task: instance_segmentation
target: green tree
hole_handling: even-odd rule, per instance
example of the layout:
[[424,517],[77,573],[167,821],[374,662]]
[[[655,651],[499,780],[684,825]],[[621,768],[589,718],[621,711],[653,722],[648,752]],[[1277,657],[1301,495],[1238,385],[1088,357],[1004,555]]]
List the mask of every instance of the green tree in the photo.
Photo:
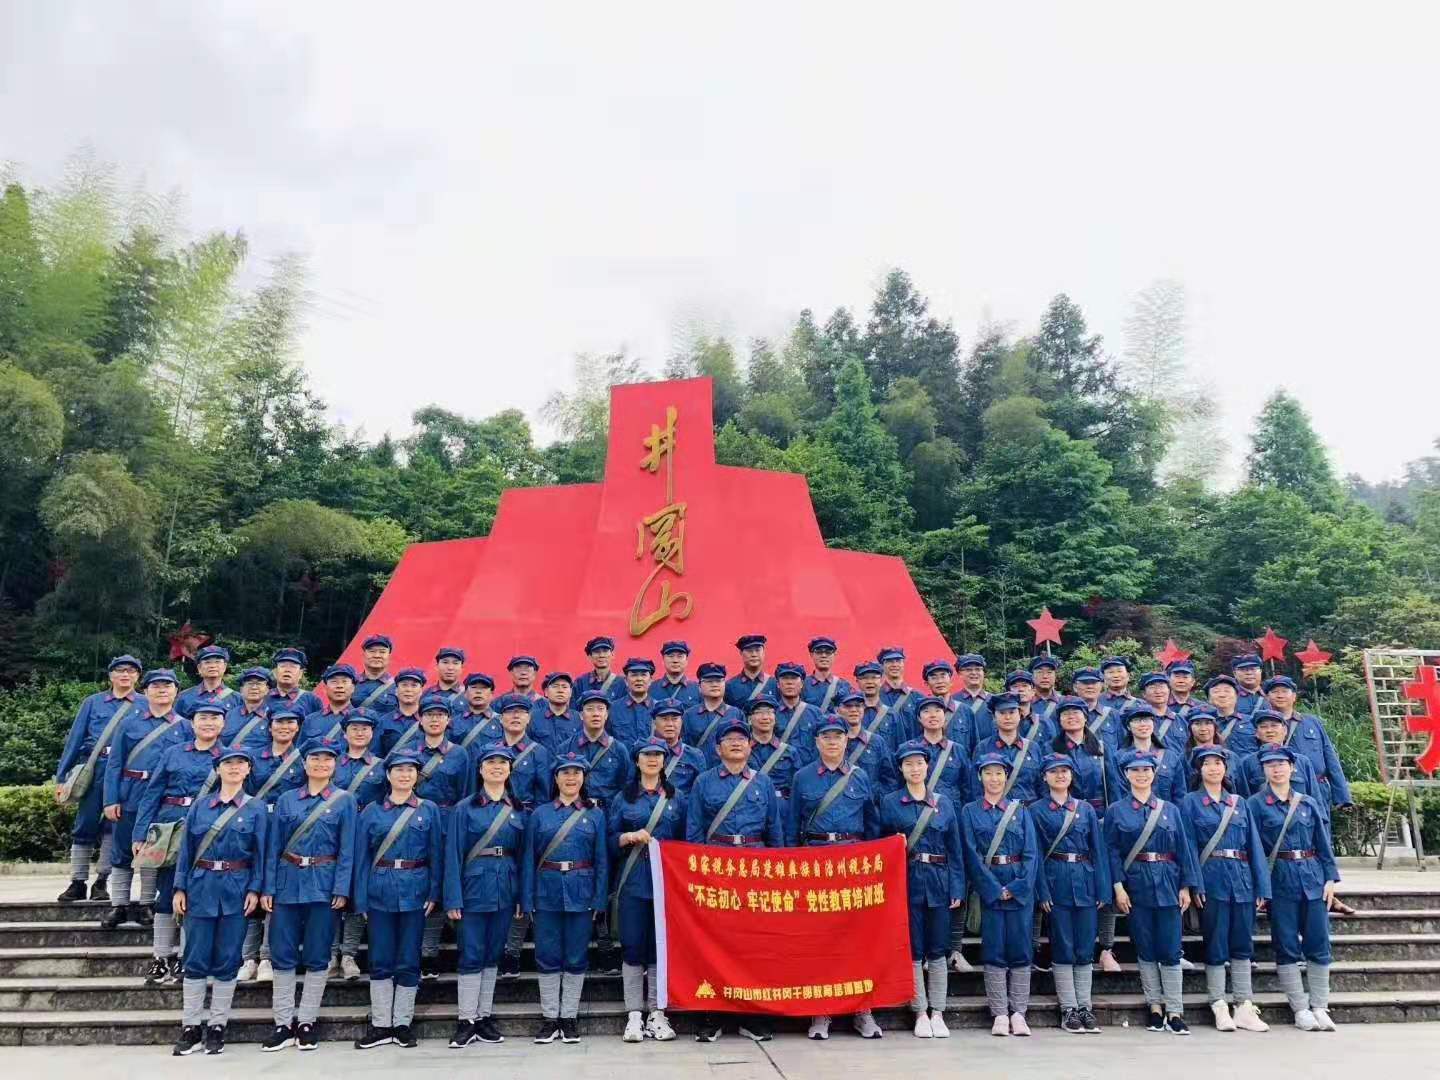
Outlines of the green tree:
[[1247,476],[1251,483],[1297,494],[1313,509],[1333,509],[1338,505],[1340,493],[1326,450],[1312,427],[1308,414],[1293,396],[1281,388],[1267,400],[1253,427],[1252,448],[1246,462]]
[[918,292],[908,274],[898,269],[889,273],[874,299],[862,346],[868,359],[867,367],[876,390],[883,397],[891,397],[901,379],[915,380],[900,392],[913,398],[915,385],[924,390],[935,413],[939,433],[952,437],[959,434],[962,394],[959,376],[958,339],[952,327],[928,315],[928,302]]

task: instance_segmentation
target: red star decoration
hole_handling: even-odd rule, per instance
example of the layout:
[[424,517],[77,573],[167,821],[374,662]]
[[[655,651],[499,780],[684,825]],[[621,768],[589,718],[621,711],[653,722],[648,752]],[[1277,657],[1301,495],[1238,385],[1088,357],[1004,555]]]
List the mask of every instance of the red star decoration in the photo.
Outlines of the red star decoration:
[[1254,641],[1260,647],[1262,661],[1283,661],[1285,657],[1285,647],[1289,640],[1279,636],[1270,627],[1266,627],[1264,636]]
[[1192,653],[1182,650],[1172,639],[1167,638],[1163,649],[1155,654],[1163,669],[1176,662],[1191,659]]
[[1315,669],[1329,662],[1333,654],[1319,648],[1313,639],[1309,639],[1306,649],[1294,653],[1296,659],[1300,660],[1308,675]]
[[1413,734],[1429,734],[1429,740],[1425,750],[1416,757],[1416,766],[1428,776],[1433,775],[1440,764],[1440,681],[1436,681],[1440,670],[1432,666],[1423,666],[1416,669],[1416,681],[1402,685],[1404,697],[1425,703],[1423,712],[1405,717],[1407,730]]
[[1039,618],[1026,621],[1034,632],[1036,647],[1048,643],[1061,644],[1061,632],[1067,621],[1054,618],[1045,606]]
[[169,636],[170,648],[169,656],[171,660],[188,659],[193,660],[199,648],[209,643],[212,639],[210,635],[195,631],[189,620],[174,633]]

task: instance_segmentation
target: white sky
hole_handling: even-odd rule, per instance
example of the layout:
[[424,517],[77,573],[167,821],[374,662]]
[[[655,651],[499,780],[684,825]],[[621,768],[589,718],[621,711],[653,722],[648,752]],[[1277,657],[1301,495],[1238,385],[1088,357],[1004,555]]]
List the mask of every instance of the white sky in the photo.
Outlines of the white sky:
[[744,337],[780,333],[800,307],[863,309],[888,267],[903,266],[969,346],[986,314],[1031,330],[1053,293],[1068,291],[1116,352],[1130,298],[1157,276],[1182,279],[1192,298],[1191,362],[1220,387],[1227,431],[1237,448],[1263,396],[1285,384],[1303,399],[1343,471],[1388,478],[1440,436],[1440,364],[1431,328],[1440,244],[1436,132],[1438,8],[1424,3],[993,4],[567,4],[77,3],[49,0],[0,10],[0,158],[43,180],[83,141],[155,190],[184,189],[195,228],[245,228],[257,264],[286,248],[308,252],[319,302],[302,357],[335,416],[372,434],[406,430],[412,409],[437,400],[472,416],[515,405],[530,412],[569,380],[573,353],[627,346],[658,370],[679,329],[696,318]]

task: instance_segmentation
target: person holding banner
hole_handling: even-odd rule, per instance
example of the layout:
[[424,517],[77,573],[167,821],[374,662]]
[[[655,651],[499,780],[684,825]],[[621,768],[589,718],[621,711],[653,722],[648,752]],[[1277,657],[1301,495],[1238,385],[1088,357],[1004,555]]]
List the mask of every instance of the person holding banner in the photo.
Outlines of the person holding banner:
[[[865,772],[845,762],[847,725],[832,715],[819,723],[814,736],[819,761],[797,769],[787,807],[786,830],[787,846],[836,846],[872,839],[877,835],[877,824],[872,787]],[[862,1039],[882,1038],[883,1033],[868,1009],[854,1014],[853,1026]],[[808,1037],[817,1040],[828,1040],[831,1022],[829,1015],[812,1016]]]
[[879,804],[876,835],[902,835],[906,836],[908,901],[911,956],[914,974],[914,995],[911,1006],[916,1018],[913,1033],[917,1038],[948,1038],[950,1034],[944,1018],[948,995],[948,975],[946,956],[950,946],[951,912],[960,909],[966,894],[964,854],[956,805],[948,795],[931,790],[927,784],[929,757],[926,747],[916,740],[901,745],[895,756],[904,786],[881,797]]
[[[769,776],[749,765],[752,742],[747,724],[732,719],[721,723],[715,734],[720,764],[697,778],[685,810],[686,838],[687,842],[738,847],[782,847],[784,840],[780,798]],[[771,1027],[763,1018],[756,1016],[742,1019],[739,1032],[757,1042],[771,1039]],[[695,1041],[712,1042],[720,1037],[723,1027],[713,1013],[700,1015]]]
[[1139,965],[1143,993],[1150,1008],[1147,1030],[1182,1035],[1190,1034],[1183,1015],[1181,951],[1183,915],[1191,903],[1192,893],[1204,891],[1196,855],[1178,806],[1157,796],[1154,791],[1161,749],[1151,750],[1129,750],[1122,752],[1120,769],[1128,790],[1107,808],[1104,825],[1116,909],[1128,917]]
[[418,1045],[411,1027],[419,982],[421,949],[425,917],[440,903],[443,877],[443,824],[438,806],[414,795],[422,763],[415,752],[398,751],[384,759],[389,793],[363,811],[355,831],[353,907],[366,918],[370,944],[369,957],[370,1012],[366,1030],[353,1044],[358,1050],[393,1044],[406,1049]]
[[[1060,1007],[1062,1030],[1076,1035],[1101,1032],[1092,1008],[1092,965],[1097,933],[1097,912],[1111,896],[1108,858],[1099,817],[1089,801],[1071,793],[1078,762],[1089,760],[1082,750],[1078,753],[1053,752],[1041,761],[1048,793],[1029,806],[1043,860],[1037,883],[1039,905],[1047,914],[1054,982]],[[1062,740],[1071,732],[1065,723],[1084,714],[1061,698]]]
[[[1267,856],[1273,896],[1268,905],[1278,978],[1292,1010],[1296,1026],[1305,1031],[1336,1031],[1336,1024],[1328,1012],[1331,957],[1329,917],[1340,875],[1334,859],[1327,822],[1317,798],[1294,790],[1291,781],[1298,754],[1287,745],[1264,745],[1257,755],[1265,773],[1265,786],[1246,800]],[[1307,962],[1308,993],[1298,965],[1302,956]]]
[[515,754],[510,746],[495,742],[479,751],[480,789],[460,801],[453,810],[446,837],[443,905],[457,929],[458,959],[458,1018],[449,1046],[458,1049],[476,1042],[499,1043],[504,1041],[493,1017],[494,995],[507,934],[519,906],[526,809],[509,784]]
[[[249,752],[240,747],[222,749],[217,760],[218,792],[196,800],[186,813],[176,865],[172,901],[175,914],[185,920],[182,1032],[173,1049],[174,1056],[186,1056],[202,1048],[209,1056],[223,1054],[226,1029],[236,988],[247,916],[258,907],[266,863],[267,819],[264,804],[245,795],[243,788],[251,764]],[[204,1006],[207,980],[211,982],[211,1005],[207,1016]]]
[[[658,736],[634,747],[635,773],[628,786],[607,806],[607,830],[611,857],[618,871],[611,907],[611,924],[618,927],[622,950],[621,971],[627,1023],[623,1036],[625,1042],[642,1042],[646,1037],[666,1042],[675,1038],[675,1032],[664,1012],[658,1008],[658,962],[653,885],[649,857],[649,841],[685,838],[685,796],[672,781],[673,746]],[[679,707],[671,702],[657,707],[657,727],[663,714],[678,723]],[[692,747],[679,744],[687,754],[699,754]]]
[[[153,925],[153,960],[145,978],[146,986],[178,983],[181,971],[176,932],[176,922],[171,903],[175,877],[174,858],[183,832],[181,822],[196,799],[208,794],[217,781],[216,766],[222,748],[219,739],[224,726],[226,706],[218,701],[197,705],[191,723],[194,734],[192,742],[168,746],[147,782],[136,811],[132,852],[141,866],[157,867]],[[160,862],[153,857],[158,852],[163,853]]]
[[[1205,950],[1207,990],[1218,1031],[1246,1030],[1262,1032],[1269,1030],[1252,1002],[1253,935],[1257,906],[1270,896],[1269,875],[1255,822],[1243,797],[1232,791],[1227,776],[1231,756],[1223,747],[1204,743],[1191,751],[1192,768],[1196,775],[1194,788],[1181,803],[1182,821],[1197,852],[1204,885],[1203,896],[1196,898]],[[1232,1016],[1225,992],[1225,966],[1230,967],[1235,1010]],[[1198,709],[1191,714],[1191,732],[1194,737],[1204,716]]]
[[[993,1019],[991,1034],[997,1036],[1030,1036],[1026,1015],[1029,1002],[1033,952],[1032,931],[1039,854],[1034,825],[1020,798],[1012,796],[1016,775],[1013,759],[1001,752],[984,753],[976,763],[983,795],[963,807],[960,815],[968,881],[978,895],[981,940],[987,998]],[[995,699],[1010,698],[997,712],[997,719],[1016,710],[1013,695],[997,695]]]
[[[555,758],[553,800],[536,807],[528,818],[524,836],[521,909],[533,915],[535,931],[535,960],[538,973],[542,1019],[533,1040],[543,1045],[559,1038],[566,1043],[579,1043],[578,1009],[588,968],[588,952],[594,919],[606,910],[608,898],[608,849],[604,811],[584,795],[585,780],[593,762],[583,754],[567,753]],[[624,750],[617,739],[609,744]]]

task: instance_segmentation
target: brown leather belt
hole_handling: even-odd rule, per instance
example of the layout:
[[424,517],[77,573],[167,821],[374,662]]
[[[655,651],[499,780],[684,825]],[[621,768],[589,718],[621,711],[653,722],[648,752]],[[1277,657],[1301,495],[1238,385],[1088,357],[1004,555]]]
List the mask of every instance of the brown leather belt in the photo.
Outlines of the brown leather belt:
[[1140,852],[1135,857],[1135,862],[1152,863],[1174,863],[1176,860],[1174,853],[1163,852]]
[[947,855],[941,854],[935,854],[923,852],[916,852],[910,854],[910,861],[915,862],[933,865],[946,865],[948,861]]
[[1248,861],[1249,856],[1248,851],[1236,849],[1217,849],[1210,853],[1210,858],[1218,858],[1242,861]]
[[311,866],[328,864],[337,862],[337,855],[324,855],[306,856],[298,855],[288,852],[282,852],[282,858],[294,865],[303,868],[307,868]]
[[252,864],[247,861],[206,860],[202,859],[195,862],[195,868],[210,871],[231,871],[248,870]]
[[540,870],[549,870],[565,872],[588,869],[592,868],[593,863],[589,861],[544,861],[539,864]]
[[1059,852],[1048,856],[1048,860],[1066,863],[1088,863],[1090,860],[1088,854],[1078,853]]
[[707,843],[731,846],[744,846],[752,844],[758,844],[763,842],[763,836],[732,835],[718,834],[708,839]]
[[1301,861],[1315,858],[1317,853],[1315,849],[1308,849],[1304,850],[1285,850],[1279,851],[1276,855],[1277,859],[1283,861]]
[[194,797],[177,797],[167,796],[161,800],[164,805],[186,807],[190,806],[194,801]]
[[138,780],[148,780],[150,775],[149,771],[141,771],[129,769],[122,769],[122,778]]
[[474,852],[468,853],[467,857],[471,856],[476,857],[504,857],[506,854],[506,848],[497,846],[482,849]]
[[1017,864],[1024,861],[1024,855],[995,855],[990,858],[989,865],[995,866]]
[[806,833],[806,842],[827,843],[860,841],[864,839],[863,834],[851,833]]
[[404,870],[419,869],[428,866],[428,860],[415,860],[398,859],[394,860],[382,860],[374,865],[376,869],[385,869]]

